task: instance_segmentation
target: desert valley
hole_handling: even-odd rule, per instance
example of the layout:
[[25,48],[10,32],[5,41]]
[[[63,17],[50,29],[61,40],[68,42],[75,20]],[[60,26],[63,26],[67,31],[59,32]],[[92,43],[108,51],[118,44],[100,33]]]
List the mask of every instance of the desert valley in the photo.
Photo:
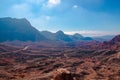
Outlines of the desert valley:
[[[60,69],[65,69],[69,71],[74,80],[120,80],[120,36],[119,34],[111,37],[110,39],[106,38],[102,39],[104,38],[85,37],[77,33],[73,35],[68,35],[63,32],[64,31],[59,31],[55,33],[52,33],[48,31],[39,31],[32,26],[31,25],[29,21],[24,18],[23,19],[9,18],[0,18],[0,80],[52,80],[56,74],[56,71]],[[64,79],[67,80],[69,79]]]

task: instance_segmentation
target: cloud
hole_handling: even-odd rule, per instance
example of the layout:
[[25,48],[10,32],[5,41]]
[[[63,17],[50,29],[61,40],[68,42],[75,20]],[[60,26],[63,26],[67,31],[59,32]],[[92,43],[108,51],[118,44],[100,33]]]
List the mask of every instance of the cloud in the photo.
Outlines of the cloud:
[[33,15],[31,11],[31,8],[28,4],[24,3],[22,4],[15,4],[10,8],[9,8],[8,12],[11,16],[16,17],[32,17]]
[[119,32],[109,31],[93,31],[87,30],[84,30],[80,31],[67,31],[64,33],[72,35],[73,34],[77,33],[81,34],[85,36],[93,36],[91,37],[97,36],[101,36],[110,35],[114,35],[119,34]]
[[35,4],[40,4],[44,2],[46,0],[24,0],[28,3]]
[[73,5],[73,7],[74,9],[78,8],[78,5]]
[[39,31],[40,29],[40,31],[45,29],[45,27],[48,27],[48,22],[53,18],[50,16],[46,15],[42,15],[38,17],[28,18],[34,27],[36,27]]
[[46,21],[47,20],[50,20],[52,18],[49,16],[45,16]]
[[48,0],[47,5],[45,5],[49,8],[51,8],[60,4],[61,2],[61,0]]
[[81,2],[87,4],[99,4],[104,0],[78,0]]

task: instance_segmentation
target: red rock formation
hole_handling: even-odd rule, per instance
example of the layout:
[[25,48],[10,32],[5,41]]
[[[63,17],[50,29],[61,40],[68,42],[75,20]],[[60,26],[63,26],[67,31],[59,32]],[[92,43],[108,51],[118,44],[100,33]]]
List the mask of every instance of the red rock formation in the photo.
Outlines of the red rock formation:
[[54,80],[74,80],[72,74],[66,69],[58,69],[55,73],[53,79]]

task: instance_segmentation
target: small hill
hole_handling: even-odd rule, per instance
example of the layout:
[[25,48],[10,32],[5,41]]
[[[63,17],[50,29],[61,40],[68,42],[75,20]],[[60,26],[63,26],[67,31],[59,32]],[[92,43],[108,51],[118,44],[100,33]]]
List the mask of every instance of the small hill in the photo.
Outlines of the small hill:
[[64,34],[64,32],[60,30],[55,33],[55,37],[57,40],[69,42],[73,40],[69,37],[69,35]]
[[54,33],[47,31],[41,31],[40,33],[48,39],[53,40],[55,40],[55,36]]

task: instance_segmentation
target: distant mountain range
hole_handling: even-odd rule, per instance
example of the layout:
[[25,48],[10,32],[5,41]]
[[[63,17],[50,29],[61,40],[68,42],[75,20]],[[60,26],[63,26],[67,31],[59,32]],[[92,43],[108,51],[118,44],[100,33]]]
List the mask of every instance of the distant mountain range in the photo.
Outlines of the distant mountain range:
[[108,35],[106,36],[102,36],[94,37],[93,36],[94,40],[102,42],[100,41],[108,41],[115,37],[115,35]]
[[42,36],[43,35],[48,39],[58,41],[63,41],[68,42],[72,41],[72,40],[69,35],[64,34],[64,32],[63,31],[59,31],[55,33],[52,33],[48,31],[41,31]]
[[80,34],[77,33],[73,35],[70,35],[64,34],[64,32],[60,30],[55,33],[52,33],[48,31],[41,31],[41,34],[47,38],[47,39],[59,41],[71,42],[80,41],[90,41],[94,40],[90,37],[84,37]]
[[[77,33],[73,35],[70,35],[64,34],[64,32],[60,30],[61,31],[56,31],[58,32],[54,33],[47,31],[41,31],[41,32],[39,31],[31,25],[29,21],[24,18],[20,19],[13,18],[8,17],[4,18],[0,18],[0,42],[8,41],[12,41],[16,40],[21,41],[52,41],[50,40],[55,41],[71,42],[82,41],[91,41],[95,40],[100,41],[109,40],[105,38],[108,38],[107,36],[103,38],[101,37],[97,37],[93,38],[89,37],[85,37],[80,34]],[[108,39],[112,39],[112,37],[108,37],[110,38]]]

